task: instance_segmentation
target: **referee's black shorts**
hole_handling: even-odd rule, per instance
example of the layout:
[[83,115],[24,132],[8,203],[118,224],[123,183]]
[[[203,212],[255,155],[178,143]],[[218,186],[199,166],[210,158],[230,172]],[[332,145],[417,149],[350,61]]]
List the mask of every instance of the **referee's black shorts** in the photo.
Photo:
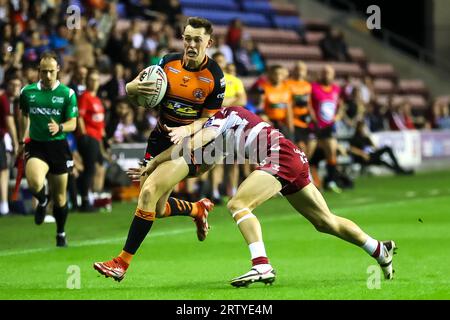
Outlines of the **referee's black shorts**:
[[67,141],[65,140],[44,141],[40,141],[32,140],[25,145],[25,157],[27,161],[31,158],[37,158],[47,163],[49,167],[49,173],[51,174],[58,175],[68,173],[70,172],[73,166],[73,162],[72,155],[69,148]]

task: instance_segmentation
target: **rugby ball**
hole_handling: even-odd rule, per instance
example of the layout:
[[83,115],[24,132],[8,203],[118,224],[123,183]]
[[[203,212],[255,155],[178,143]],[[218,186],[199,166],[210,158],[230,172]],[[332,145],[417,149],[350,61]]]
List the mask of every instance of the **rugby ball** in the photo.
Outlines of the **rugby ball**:
[[152,65],[144,69],[144,71],[140,77],[139,81],[143,82],[144,81],[150,81],[154,82],[157,90],[156,94],[142,95],[137,95],[137,100],[140,106],[147,108],[153,108],[157,106],[161,102],[165,95],[167,88],[168,83],[167,76],[164,71],[160,66],[156,65]]

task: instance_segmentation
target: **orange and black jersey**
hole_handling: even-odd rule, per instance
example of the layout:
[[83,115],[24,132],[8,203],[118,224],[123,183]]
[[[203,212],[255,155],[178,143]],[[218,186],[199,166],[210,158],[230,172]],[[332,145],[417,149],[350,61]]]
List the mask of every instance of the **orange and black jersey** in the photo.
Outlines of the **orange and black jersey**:
[[170,127],[187,125],[200,118],[205,110],[208,117],[214,114],[221,108],[224,96],[225,88],[225,79],[222,71],[215,61],[206,56],[199,68],[193,69],[188,68],[183,62],[183,54],[179,53],[165,55],[161,60],[159,64],[164,70],[167,76],[168,82],[168,87],[166,95],[160,105],[160,118],[161,124],[165,124]]

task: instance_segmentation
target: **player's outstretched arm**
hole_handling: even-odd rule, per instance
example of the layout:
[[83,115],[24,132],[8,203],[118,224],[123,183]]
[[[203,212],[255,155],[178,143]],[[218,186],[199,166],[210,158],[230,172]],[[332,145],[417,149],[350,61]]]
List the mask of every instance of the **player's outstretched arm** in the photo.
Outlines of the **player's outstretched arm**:
[[186,136],[187,137],[188,137],[196,133],[200,130],[201,130],[204,124],[208,119],[209,118],[205,117],[196,120],[192,123],[188,125],[177,127],[167,127],[166,125],[166,129],[171,139],[171,142],[175,144],[180,144]]
[[217,128],[212,127],[208,127],[203,129],[195,134],[194,136],[189,139],[185,140],[185,143],[181,144],[175,144],[161,153],[150,161],[145,168],[132,168],[128,169],[127,173],[130,178],[134,181],[138,181],[140,177],[145,175],[149,175],[161,164],[167,161],[174,160],[179,158],[184,155],[189,155],[197,149],[202,147],[212,141],[217,137]]

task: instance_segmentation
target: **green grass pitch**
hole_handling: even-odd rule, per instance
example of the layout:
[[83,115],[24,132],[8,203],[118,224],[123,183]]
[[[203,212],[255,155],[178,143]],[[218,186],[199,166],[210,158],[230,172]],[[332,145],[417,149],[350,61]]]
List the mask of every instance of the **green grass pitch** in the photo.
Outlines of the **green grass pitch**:
[[[197,242],[194,223],[188,218],[178,217],[158,220],[138,252],[123,281],[119,283],[101,276],[92,268],[93,262],[107,260],[118,254],[123,246],[135,207],[135,203],[114,203],[113,213],[81,214],[70,214],[67,227],[69,248],[60,249],[55,247],[55,224],[34,225],[32,216],[13,216],[0,219],[0,263],[2,274],[0,285],[0,299],[211,299],[218,300],[251,299],[263,300],[316,299],[450,299],[450,172],[417,173],[414,177],[364,177],[357,180],[355,189],[339,195],[328,193],[324,194],[331,209],[337,214],[351,219],[370,235],[381,240],[394,239],[399,248],[394,260],[395,279],[389,282],[381,281],[378,286],[373,281],[371,269],[375,262],[360,249],[331,236],[319,233],[282,198],[273,199],[254,211],[261,221],[268,255],[278,275],[274,285],[254,284],[247,288],[232,288],[227,281],[249,270],[250,264],[248,249],[239,231],[224,206],[217,207],[210,215],[211,232],[205,242]],[[73,280],[70,265],[80,270],[80,289],[70,289]]]

